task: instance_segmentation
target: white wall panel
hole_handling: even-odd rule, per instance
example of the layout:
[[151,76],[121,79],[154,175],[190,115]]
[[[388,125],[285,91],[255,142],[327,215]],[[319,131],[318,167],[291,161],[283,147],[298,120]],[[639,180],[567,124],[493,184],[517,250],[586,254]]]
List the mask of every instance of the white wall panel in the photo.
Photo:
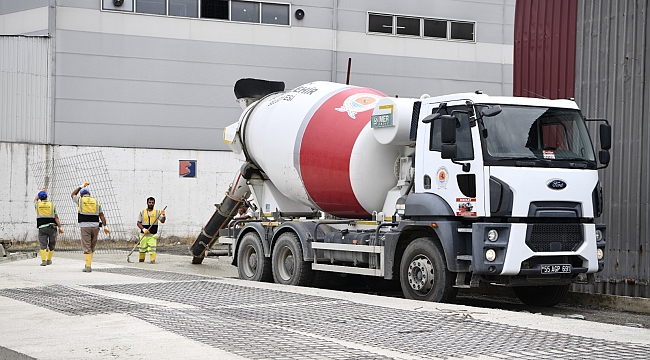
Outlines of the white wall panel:
[[0,36],[0,141],[39,143],[48,143],[50,139],[51,127],[50,106],[51,102],[49,69],[50,47],[50,37]]
[[[146,197],[153,196],[156,200],[156,205],[160,208],[167,206],[167,222],[163,225],[164,237],[176,236],[194,240],[215,210],[214,204],[221,200],[241,163],[232,152],[221,151],[173,150],[86,147],[80,146],[61,146],[9,143],[0,143],[0,185],[0,222],[0,239],[37,241],[33,200],[42,185],[41,180],[34,176],[32,164],[51,160],[64,159],[101,151],[119,209],[120,219],[107,219],[108,224],[121,222],[129,235],[137,235],[136,221],[139,211],[146,207]],[[179,160],[197,160],[197,178],[179,178]],[[62,194],[49,194],[51,199],[63,199],[70,202],[70,193],[80,184],[75,183],[68,189],[61,190]],[[91,191],[97,184],[90,183]],[[66,174],[73,178],[79,174]]]
[[48,6],[0,15],[0,35],[21,35],[39,32],[47,34],[48,26]]

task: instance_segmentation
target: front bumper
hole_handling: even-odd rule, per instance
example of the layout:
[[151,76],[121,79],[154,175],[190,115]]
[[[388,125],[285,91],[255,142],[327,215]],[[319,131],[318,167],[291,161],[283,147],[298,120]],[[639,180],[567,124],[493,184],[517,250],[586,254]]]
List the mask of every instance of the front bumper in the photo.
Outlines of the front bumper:
[[[605,226],[588,223],[572,224],[557,224],[557,226],[570,226],[575,230],[577,225],[582,239],[579,243],[574,241],[566,247],[564,242],[567,237],[562,234],[558,234],[556,239],[548,239],[548,246],[537,246],[536,251],[531,248],[531,229],[534,224],[518,223],[475,223],[472,227],[472,272],[477,275],[536,276],[554,276],[558,274],[546,275],[541,273],[541,265],[565,263],[572,265],[571,275],[576,275],[582,273],[594,273],[602,270],[604,260],[597,260],[597,249],[601,248],[604,252],[604,234]],[[499,234],[498,240],[492,242],[487,239],[487,234],[490,229],[495,229]],[[487,261],[486,252],[491,249],[496,253],[494,261]],[[596,227],[603,232],[603,238],[600,242],[596,241]]]

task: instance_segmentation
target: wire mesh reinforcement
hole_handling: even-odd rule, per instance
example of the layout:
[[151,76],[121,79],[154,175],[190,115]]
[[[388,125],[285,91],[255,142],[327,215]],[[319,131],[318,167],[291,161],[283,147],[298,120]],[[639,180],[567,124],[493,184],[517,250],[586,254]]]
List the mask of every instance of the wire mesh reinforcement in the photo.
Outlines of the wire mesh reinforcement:
[[110,231],[108,235],[100,230],[96,252],[109,253],[126,249],[133,246],[133,243],[127,244],[129,237],[122,223],[122,217],[109,174],[101,151],[44,161],[30,164],[33,175],[40,188],[45,188],[48,194],[48,199],[56,205],[58,214],[64,233],[57,236],[56,248],[62,250],[80,250],[80,233],[77,217],[78,213],[76,204],[71,197],[71,193],[84,182],[88,182],[91,195],[99,201]]

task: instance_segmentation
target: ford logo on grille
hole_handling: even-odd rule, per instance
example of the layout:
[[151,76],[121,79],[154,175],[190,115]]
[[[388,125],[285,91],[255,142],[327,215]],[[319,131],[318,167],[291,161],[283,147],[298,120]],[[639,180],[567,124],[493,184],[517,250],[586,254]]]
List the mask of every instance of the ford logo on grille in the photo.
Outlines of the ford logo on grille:
[[547,182],[547,187],[553,190],[561,190],[566,188],[567,187],[567,183],[565,181],[558,179],[552,179]]

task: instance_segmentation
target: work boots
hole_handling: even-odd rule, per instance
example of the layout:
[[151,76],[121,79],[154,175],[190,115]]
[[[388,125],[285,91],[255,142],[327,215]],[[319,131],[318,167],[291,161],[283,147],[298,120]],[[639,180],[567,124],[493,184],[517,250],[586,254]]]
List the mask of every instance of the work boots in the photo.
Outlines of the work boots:
[[42,261],[41,266],[45,266],[47,265],[46,258],[47,254],[45,249],[42,249],[41,251],[40,249],[40,253]]
[[84,255],[86,262],[83,272],[92,272],[91,265],[93,255],[92,253],[90,254],[84,254]]
[[150,258],[150,262],[151,264],[155,264],[156,255],[155,253],[151,253],[149,254]]

